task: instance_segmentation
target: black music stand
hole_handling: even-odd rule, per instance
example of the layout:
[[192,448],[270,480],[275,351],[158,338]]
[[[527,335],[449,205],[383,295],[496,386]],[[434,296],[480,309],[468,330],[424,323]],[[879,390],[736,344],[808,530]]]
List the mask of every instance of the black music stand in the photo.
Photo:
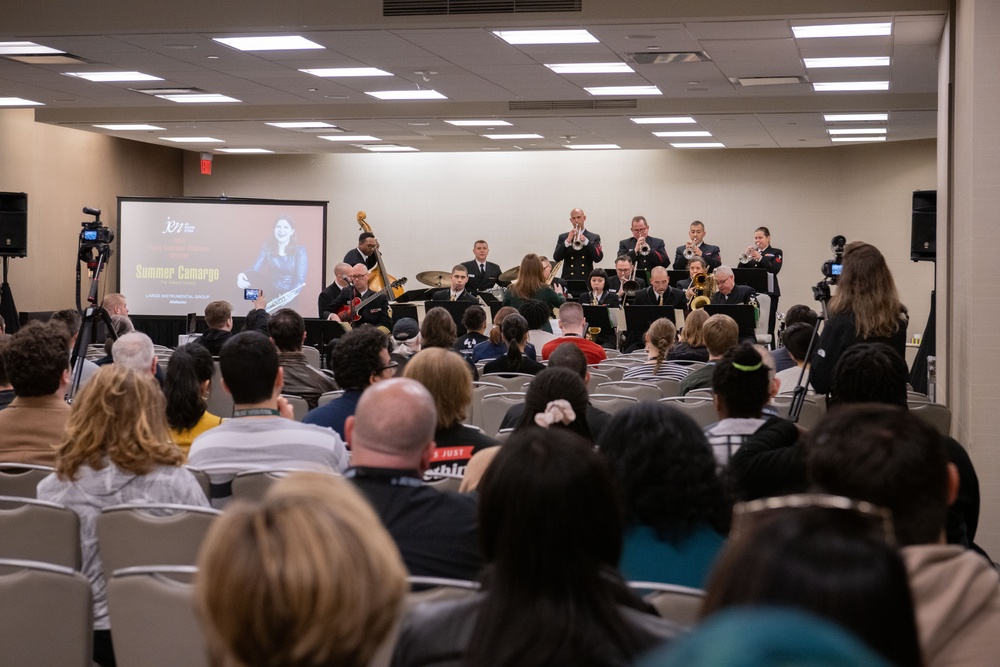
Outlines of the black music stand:
[[441,288],[418,288],[420,289],[409,290],[405,292],[396,299],[396,303],[409,303],[428,300],[432,297],[432,293]]
[[661,318],[667,318],[672,322],[676,322],[675,308],[671,306],[651,305],[629,305],[623,308],[628,332],[626,343],[626,349],[641,345],[644,335],[654,321]]
[[678,281],[683,280],[690,278],[689,270],[682,270],[668,269],[667,274],[668,272],[669,282],[670,286],[677,286]]
[[391,304],[390,308],[392,312],[391,317],[393,324],[404,318],[410,318],[419,322],[418,311],[418,306],[412,303],[397,302]]
[[749,286],[755,290],[755,292],[763,294],[769,294],[773,293],[774,275],[767,270],[758,268],[733,268],[734,279],[736,284]]
[[705,306],[705,308],[709,315],[714,315],[719,314],[728,316],[735,320],[739,328],[739,335],[740,341],[747,341],[756,343],[756,311],[755,307],[749,304],[710,304]]
[[566,291],[575,298],[579,297],[579,295],[586,293],[589,289],[589,278],[585,280],[575,279],[565,279],[566,287]]
[[468,301],[432,301],[426,303],[426,310],[428,311],[436,307],[441,307],[448,311],[455,323],[457,328],[457,335],[461,336],[467,333],[467,329],[462,325],[462,319],[466,309],[479,304]]
[[610,308],[607,306],[595,306],[582,304],[585,319],[587,323],[588,329],[595,328],[600,328],[599,332],[593,334],[593,340],[604,347],[610,349],[616,349],[616,343],[617,339],[615,331],[615,327],[610,318]]

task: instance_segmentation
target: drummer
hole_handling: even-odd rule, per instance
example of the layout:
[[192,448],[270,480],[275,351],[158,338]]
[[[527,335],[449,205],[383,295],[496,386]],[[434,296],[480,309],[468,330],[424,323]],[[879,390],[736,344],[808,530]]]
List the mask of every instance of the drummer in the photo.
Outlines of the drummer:
[[479,300],[475,295],[466,289],[469,278],[468,272],[464,264],[460,264],[453,267],[450,277],[450,287],[434,292],[432,301],[466,301],[479,304]]
[[490,290],[496,285],[501,273],[500,265],[487,261],[489,250],[488,243],[484,240],[477,240],[474,244],[473,252],[475,259],[462,263],[468,274],[468,283],[466,288],[472,292],[477,292]]

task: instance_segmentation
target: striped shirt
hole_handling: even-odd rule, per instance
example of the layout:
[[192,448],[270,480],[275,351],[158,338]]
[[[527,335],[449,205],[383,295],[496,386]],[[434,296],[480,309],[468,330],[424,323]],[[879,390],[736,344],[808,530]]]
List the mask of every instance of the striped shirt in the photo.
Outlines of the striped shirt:
[[661,365],[658,371],[654,373],[655,360],[650,360],[642,364],[634,366],[625,371],[622,380],[663,379],[672,379],[680,382],[687,376],[689,369],[688,365],[675,364],[665,360]]

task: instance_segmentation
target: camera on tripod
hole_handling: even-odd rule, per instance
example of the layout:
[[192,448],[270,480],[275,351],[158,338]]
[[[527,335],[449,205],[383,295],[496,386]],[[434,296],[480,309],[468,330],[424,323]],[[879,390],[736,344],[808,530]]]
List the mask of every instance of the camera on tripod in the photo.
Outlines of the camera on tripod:
[[822,304],[828,302],[831,297],[830,286],[836,284],[841,274],[843,266],[843,256],[846,243],[846,238],[841,235],[836,235],[831,241],[831,249],[834,254],[834,258],[823,263],[821,269],[824,279],[822,280],[813,287],[814,298]]
[[89,266],[100,254],[110,254],[110,245],[114,239],[114,232],[100,222],[101,209],[85,207],[82,213],[95,216],[95,220],[81,222],[82,229],[79,239],[79,257],[81,261],[87,262]]

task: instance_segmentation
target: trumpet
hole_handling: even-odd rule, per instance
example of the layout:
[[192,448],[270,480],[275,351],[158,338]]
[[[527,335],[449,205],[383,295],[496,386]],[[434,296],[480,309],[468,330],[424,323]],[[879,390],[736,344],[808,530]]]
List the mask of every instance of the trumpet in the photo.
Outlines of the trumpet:
[[693,245],[689,242],[688,242],[685,249],[683,253],[684,258],[688,260],[692,259],[695,255]]
[[651,248],[645,238],[640,239],[642,240],[637,241],[635,252],[641,256],[647,256],[651,253]]
[[578,227],[575,227],[574,238],[572,242],[572,246],[574,250],[581,250],[584,246],[584,239],[582,229]]
[[752,245],[747,247],[747,249],[739,256],[738,263],[743,264],[750,262],[752,259],[752,254],[755,252],[760,252],[755,243]]

